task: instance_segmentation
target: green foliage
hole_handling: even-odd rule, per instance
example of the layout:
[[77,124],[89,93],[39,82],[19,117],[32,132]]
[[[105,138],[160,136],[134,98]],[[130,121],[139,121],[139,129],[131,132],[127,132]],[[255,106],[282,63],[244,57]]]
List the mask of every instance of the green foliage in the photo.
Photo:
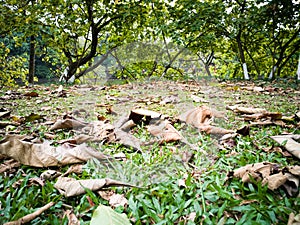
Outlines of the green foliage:
[[16,85],[16,79],[20,79],[20,81],[26,83],[26,69],[25,64],[27,60],[24,56],[20,56],[16,55],[17,56],[11,56],[10,53],[10,49],[6,47],[6,45],[2,42],[0,42],[0,78],[1,76],[0,82],[0,86],[11,86]]

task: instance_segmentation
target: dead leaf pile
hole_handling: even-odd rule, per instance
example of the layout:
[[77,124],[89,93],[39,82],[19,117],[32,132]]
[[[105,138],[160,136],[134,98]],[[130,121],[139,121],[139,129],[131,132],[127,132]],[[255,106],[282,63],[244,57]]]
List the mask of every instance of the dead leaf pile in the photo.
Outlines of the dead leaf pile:
[[234,105],[232,106],[226,106],[226,110],[227,109],[239,114],[242,114],[244,121],[248,121],[250,122],[250,126],[254,126],[275,125],[284,126],[282,127],[293,126],[291,125],[287,125],[286,122],[294,122],[298,120],[297,113],[293,116],[288,117],[281,114],[283,113],[279,112],[272,112],[265,110],[267,109],[259,108],[255,108],[243,107],[238,105]]

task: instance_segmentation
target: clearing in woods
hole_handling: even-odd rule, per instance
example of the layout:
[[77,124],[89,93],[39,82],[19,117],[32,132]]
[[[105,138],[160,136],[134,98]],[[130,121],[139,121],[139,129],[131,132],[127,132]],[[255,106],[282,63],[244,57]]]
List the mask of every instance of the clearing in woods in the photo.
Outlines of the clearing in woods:
[[[22,219],[33,224],[69,224],[91,224],[95,224],[97,219],[94,213],[98,206],[103,205],[108,207],[97,209],[105,219],[118,218],[124,212],[123,223],[144,224],[296,224],[300,215],[299,181],[300,173],[299,161],[300,117],[300,88],[293,84],[238,82],[237,83],[204,81],[198,82],[179,82],[163,81],[109,85],[76,85],[63,87],[59,85],[20,87],[16,89],[1,89],[0,94],[1,109],[0,114],[0,154],[1,158],[0,173],[0,212],[1,224]],[[109,209],[114,209],[117,214],[113,214]],[[112,224],[119,224],[116,219]],[[109,210],[106,215],[103,210]]]

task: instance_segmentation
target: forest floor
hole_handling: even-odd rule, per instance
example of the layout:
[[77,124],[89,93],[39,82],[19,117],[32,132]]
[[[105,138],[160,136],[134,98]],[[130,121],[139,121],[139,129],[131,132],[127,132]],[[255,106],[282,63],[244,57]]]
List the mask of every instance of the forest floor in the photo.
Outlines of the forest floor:
[[66,86],[56,84],[0,89],[0,224],[18,224],[21,220],[33,224],[103,224],[96,221],[113,221],[107,224],[269,224],[296,224],[300,222],[300,200],[299,191],[300,169],[300,87],[293,83],[229,81],[220,82],[203,80],[198,82],[182,82],[160,81],[119,84],[78,85]]

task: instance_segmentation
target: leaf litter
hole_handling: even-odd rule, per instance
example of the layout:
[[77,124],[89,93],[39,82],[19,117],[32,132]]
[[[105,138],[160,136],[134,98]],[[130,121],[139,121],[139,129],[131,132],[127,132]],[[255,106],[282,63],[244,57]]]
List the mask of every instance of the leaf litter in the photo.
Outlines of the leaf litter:
[[[158,96],[152,95],[141,102],[139,96],[127,97],[107,95],[108,104],[95,102],[94,97],[90,102],[85,96],[84,111],[73,111],[62,119],[57,119],[54,123],[49,121],[50,126],[45,123],[49,132],[45,138],[50,137],[54,138],[61,132],[67,132],[75,134],[71,138],[53,141],[43,140],[39,143],[30,136],[23,136],[6,134],[0,145],[1,154],[16,160],[10,166],[9,162],[1,165],[5,169],[1,171],[8,171],[21,164],[37,167],[55,167],[69,164],[80,163],[73,166],[63,174],[56,170],[42,174],[41,179],[57,180],[55,186],[64,196],[71,196],[86,193],[86,188],[96,191],[110,185],[133,186],[164,182],[167,174],[171,176],[181,171],[185,172],[189,161],[178,157],[175,153],[180,148],[192,158],[196,152],[205,153],[200,146],[190,142],[188,135],[184,132],[183,127],[192,126],[200,132],[213,135],[218,134],[217,139],[224,140],[218,145],[214,145],[215,149],[222,149],[221,145],[226,145],[224,149],[235,148],[238,135],[249,135],[252,126],[269,125],[278,125],[284,127],[299,127],[299,115],[286,116],[279,112],[274,112],[261,108],[238,106],[226,106],[226,108],[241,116],[245,123],[250,122],[248,126],[232,129],[224,128],[215,124],[216,119],[220,119],[228,123],[225,111],[220,111],[216,109],[218,105],[213,103],[211,108],[210,102],[206,98],[198,97],[199,93],[213,97],[212,91],[200,91],[199,87],[195,85],[176,84],[176,86],[168,85],[168,91],[173,92],[179,89],[191,92],[185,96],[185,102],[182,108],[182,96],[174,95]],[[272,190],[283,188],[292,196],[298,193],[299,178],[298,167],[288,166],[283,167],[269,162],[264,162],[259,164],[253,164],[234,170],[233,176],[241,178],[243,182],[249,182],[256,178]],[[106,144],[120,144],[126,147],[129,153],[133,150],[146,155],[152,142],[162,146],[166,143],[175,143],[174,153],[169,160],[160,164],[152,163],[156,171],[145,171],[144,176],[136,176],[133,171],[142,171],[144,166],[133,164],[126,158],[122,161],[116,160],[86,145],[92,142],[100,143],[100,147]],[[68,90],[60,86],[54,91],[47,90],[54,97],[68,97],[84,95],[88,91],[97,89],[90,88],[72,87]],[[100,170],[104,175],[111,176],[115,175],[116,181],[108,178],[98,179],[77,179],[65,177],[74,173],[81,174],[86,168]],[[279,137],[275,138],[271,137],[298,158],[298,139]],[[143,126],[155,139],[150,142],[136,137],[135,131]],[[177,105],[180,110],[170,113],[176,117],[166,115],[171,111],[155,110],[156,103],[165,108],[168,105]],[[23,122],[12,125],[19,126],[27,122],[36,123],[47,118],[31,112],[33,116]],[[76,115],[81,117],[84,112],[94,113],[86,106],[92,106],[95,115],[94,120],[84,121],[87,117],[76,119]],[[18,92],[8,92],[6,96],[0,98],[6,101],[14,100],[23,95]],[[14,110],[7,109],[1,119],[11,119],[5,127],[13,123],[13,117],[8,113]],[[246,90],[262,94],[268,94],[267,88],[254,88]],[[166,84],[156,84],[153,86],[149,85],[143,86],[150,92],[160,85],[166,88]],[[117,195],[119,199],[110,205],[120,204],[127,205],[121,195]],[[96,105],[105,105],[103,112],[98,113]],[[37,98],[44,99],[43,93],[39,92],[38,96],[26,96]],[[120,91],[128,92],[128,86],[124,86]],[[189,151],[184,150],[179,143],[183,143]],[[193,221],[195,216],[192,212],[189,216]],[[131,86],[132,90],[136,91],[137,87]],[[179,130],[174,127],[180,123]],[[109,120],[117,121],[112,125]],[[114,118],[123,114],[123,118]],[[194,108],[194,103],[201,105]],[[100,162],[108,159],[109,163]],[[124,116],[124,111],[130,113]],[[135,107],[141,103],[142,107]],[[227,91],[236,91],[228,88]],[[181,186],[185,188],[185,182]],[[177,168],[173,172],[172,168]],[[142,181],[146,177],[147,181]],[[166,168],[170,168],[168,172]]]

